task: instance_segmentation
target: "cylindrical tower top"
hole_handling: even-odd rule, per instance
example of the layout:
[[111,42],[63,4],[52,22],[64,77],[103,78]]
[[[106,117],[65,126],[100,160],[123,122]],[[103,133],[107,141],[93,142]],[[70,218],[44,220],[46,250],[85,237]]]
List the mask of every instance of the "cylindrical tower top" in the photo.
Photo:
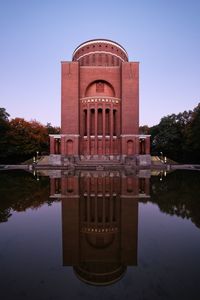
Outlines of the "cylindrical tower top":
[[125,49],[119,44],[113,41],[105,39],[93,39],[95,40],[90,40],[83,43],[78,46],[74,51],[72,56],[72,60],[75,61],[79,61],[81,65],[85,66],[89,65],[102,66],[102,65],[115,66],[120,65],[121,62],[127,62],[128,60],[128,55]]

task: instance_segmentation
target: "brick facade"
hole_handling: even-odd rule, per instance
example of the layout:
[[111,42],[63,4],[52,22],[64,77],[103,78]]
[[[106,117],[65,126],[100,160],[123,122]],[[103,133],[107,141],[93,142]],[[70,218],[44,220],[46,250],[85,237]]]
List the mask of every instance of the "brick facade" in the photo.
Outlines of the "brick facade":
[[61,75],[61,134],[58,136],[54,135],[50,137],[50,154],[61,154],[66,157],[71,156],[93,157],[94,156],[133,156],[141,154],[150,154],[150,149],[149,136],[139,136],[139,62],[128,62],[128,55],[125,49],[117,43],[109,40],[100,39],[88,41],[78,46],[75,50],[72,57],[72,61],[68,62],[65,61],[61,63],[62,72]]

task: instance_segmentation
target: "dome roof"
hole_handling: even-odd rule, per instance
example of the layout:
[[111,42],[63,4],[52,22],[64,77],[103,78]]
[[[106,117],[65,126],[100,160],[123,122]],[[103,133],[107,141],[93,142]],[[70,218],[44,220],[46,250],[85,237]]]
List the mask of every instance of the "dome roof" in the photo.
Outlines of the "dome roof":
[[72,56],[72,60],[75,61],[80,61],[87,56],[89,61],[93,61],[91,56],[98,55],[103,55],[112,56],[116,59],[122,62],[127,61],[128,61],[128,55],[125,49],[118,43],[111,40],[105,39],[92,39],[94,40],[89,40],[80,44],[74,51]]
[[122,278],[122,277],[125,273],[127,268],[126,266],[120,263],[105,262],[99,261],[91,261],[89,262],[84,262],[78,265],[73,267],[75,273],[78,278],[82,281],[88,284],[93,285],[104,286],[113,284]]

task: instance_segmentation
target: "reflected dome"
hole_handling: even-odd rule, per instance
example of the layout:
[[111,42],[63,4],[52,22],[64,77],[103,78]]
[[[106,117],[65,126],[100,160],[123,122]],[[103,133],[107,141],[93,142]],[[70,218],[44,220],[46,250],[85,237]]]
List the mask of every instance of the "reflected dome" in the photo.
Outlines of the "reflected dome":
[[126,270],[126,266],[115,263],[106,262],[94,261],[93,262],[89,262],[83,263],[73,268],[76,275],[79,279],[86,283],[93,285],[109,285],[114,283],[121,279],[121,277],[125,274]]

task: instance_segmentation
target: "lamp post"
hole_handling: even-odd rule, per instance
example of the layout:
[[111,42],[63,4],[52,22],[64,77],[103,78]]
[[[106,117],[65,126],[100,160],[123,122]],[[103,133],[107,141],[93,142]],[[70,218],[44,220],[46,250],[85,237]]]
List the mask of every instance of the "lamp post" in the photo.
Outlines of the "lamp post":
[[36,151],[36,164],[38,161],[38,157],[39,151]]
[[161,158],[162,163],[163,161],[163,152],[160,152]]

